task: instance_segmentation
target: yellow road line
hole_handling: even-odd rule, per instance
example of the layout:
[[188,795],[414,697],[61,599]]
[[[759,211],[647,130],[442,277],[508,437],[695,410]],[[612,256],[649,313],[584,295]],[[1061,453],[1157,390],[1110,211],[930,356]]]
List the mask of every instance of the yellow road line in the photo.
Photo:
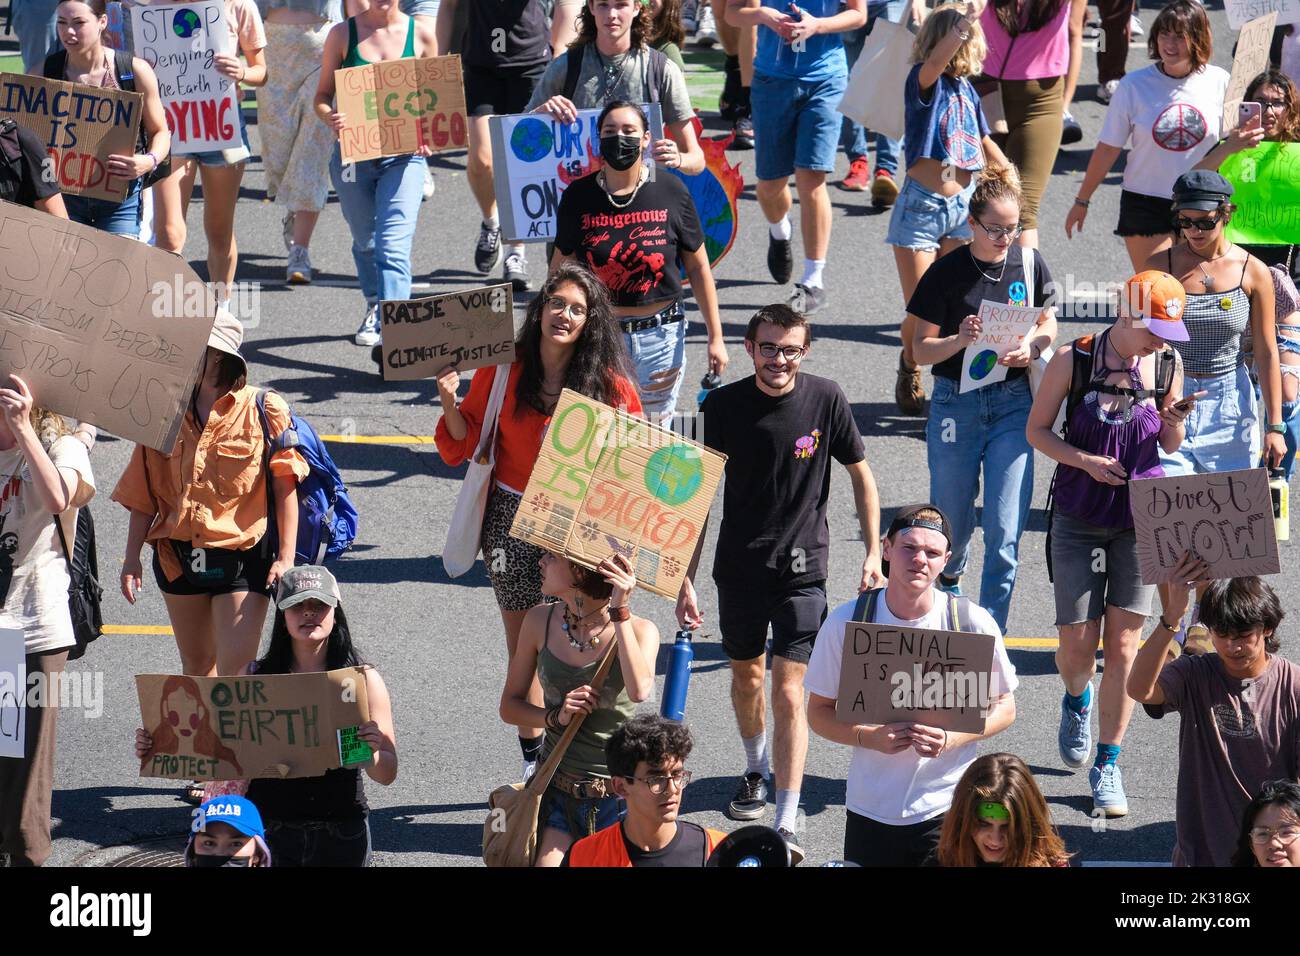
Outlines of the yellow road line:
[[364,444],[410,444],[427,445],[435,443],[435,438],[431,436],[396,435],[390,436],[354,436],[332,435],[320,435],[321,440],[328,442]]

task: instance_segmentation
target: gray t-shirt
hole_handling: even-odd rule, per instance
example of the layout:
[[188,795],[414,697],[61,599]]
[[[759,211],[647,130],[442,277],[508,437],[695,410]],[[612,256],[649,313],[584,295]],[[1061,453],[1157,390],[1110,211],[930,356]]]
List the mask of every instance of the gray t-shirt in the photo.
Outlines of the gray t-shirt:
[[650,53],[644,48],[631,51],[622,58],[619,69],[611,81],[606,78],[607,60],[603,61],[592,43],[570,51],[553,60],[537,85],[527,108],[531,112],[552,96],[562,95],[568,67],[568,57],[580,52],[585,56],[572,102],[579,109],[601,108],[609,101],[622,99],[641,104],[659,101],[664,125],[689,120],[693,114],[684,76],[680,69],[670,60],[664,64],[663,81],[656,97],[652,97],[649,67]]
[[1246,681],[1229,677],[1218,654],[1184,656],[1165,666],[1157,681],[1165,697],[1164,712],[1176,711],[1181,715],[1176,811],[1177,840],[1173,856],[1174,866],[1228,866],[1234,852],[1245,807],[1259,792],[1266,781],[1281,779],[1296,782],[1300,771],[1300,665],[1272,655],[1267,668],[1260,677]]

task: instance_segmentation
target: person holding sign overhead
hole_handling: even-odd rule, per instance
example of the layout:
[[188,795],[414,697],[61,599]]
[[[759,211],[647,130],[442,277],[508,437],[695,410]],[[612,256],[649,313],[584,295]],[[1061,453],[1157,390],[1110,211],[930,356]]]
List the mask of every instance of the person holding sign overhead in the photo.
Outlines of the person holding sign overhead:
[[[337,147],[330,162],[331,176],[352,237],[352,252],[361,289],[366,301],[366,312],[354,338],[357,345],[369,348],[381,343],[378,301],[409,300],[411,281],[411,250],[422,200],[427,157],[432,154],[430,146],[422,143],[414,153],[356,161],[344,167]],[[396,0],[375,0],[361,13],[333,27],[326,39],[314,107],[318,116],[338,134],[345,128],[348,118],[334,107],[336,70],[399,59],[435,57],[439,54],[434,25],[426,18],[403,15]]]
[[[1160,453],[1175,451],[1184,439],[1185,421],[1196,405],[1196,395],[1182,401],[1182,358],[1168,343],[1187,340],[1188,331],[1181,319],[1186,294],[1176,279],[1162,272],[1142,272],[1127,281],[1115,325],[1096,336],[1086,336],[1060,348],[1048,366],[1025,429],[1030,445],[1059,463],[1053,482],[1049,513],[1048,568],[1054,588],[1059,642],[1055,661],[1065,687],[1057,742],[1062,760],[1071,768],[1085,765],[1091,748],[1090,717],[1095,705],[1091,686],[1099,643],[1103,647],[1105,666],[1100,687],[1100,734],[1090,778],[1095,813],[1122,817],[1128,810],[1117,759],[1133,705],[1123,690],[1155,592],[1155,585],[1143,585],[1127,481],[1163,476]],[[1064,438],[1053,431],[1061,403],[1066,404]]]
[[[459,373],[453,365],[442,369],[437,380],[442,416],[434,432],[438,451],[446,464],[455,468],[476,455],[485,428],[493,437],[496,466],[481,525],[482,551],[503,623],[508,655],[513,658],[527,611],[543,602],[540,561],[546,552],[509,534],[560,394],[567,388],[603,403],[640,415],[642,408],[608,294],[598,279],[580,265],[562,262],[530,304],[516,341],[516,361],[508,366],[491,366],[476,370],[464,401],[458,404]],[[534,766],[543,744],[541,724],[521,724],[518,728],[526,778]],[[488,420],[490,399],[499,375],[508,376],[495,420]],[[529,702],[539,707],[542,701],[540,686],[533,684]]]
[[[1014,694],[1019,682],[1006,652],[1001,631],[989,612],[963,597],[942,593],[934,586],[951,555],[952,532],[946,515],[932,504],[902,508],[891,523],[883,544],[886,587],[869,590],[833,610],[820,627],[804,683],[809,692],[808,723],[814,732],[831,742],[854,747],[847,782],[844,859],[862,866],[921,866],[935,846],[959,781],[976,758],[977,742],[1007,729],[1017,716]],[[994,642],[991,670],[983,682],[988,697],[978,701],[984,720],[982,733],[949,731],[922,720],[905,719],[883,723],[849,723],[836,716],[844,658],[846,624],[855,621],[931,631],[962,631],[990,636]],[[895,680],[879,683],[878,693],[893,696]]]
[[[1051,346],[1056,334],[1055,308],[1046,302],[1052,278],[1040,251],[1014,244],[1021,231],[1021,198],[1018,176],[1010,165],[993,165],[981,170],[970,198],[968,221],[973,241],[939,258],[921,277],[908,304],[909,326],[915,329],[911,352],[918,366],[933,365],[935,378],[926,432],[931,497],[953,521],[952,554],[938,586],[957,592],[966,567],[982,473],[984,490],[983,525],[985,553],[979,601],[1004,630],[1017,571],[1019,542],[1030,510],[1033,480],[1032,453],[1024,431],[1031,403],[1027,366]],[[1035,324],[1014,347],[997,358],[998,348],[971,349],[982,340],[981,303],[985,302],[1042,309]],[[961,391],[962,380],[979,376],[991,383]],[[1007,369],[1000,379],[991,373],[999,366]]]
[[608,288],[632,359],[647,416],[657,423],[671,419],[685,374],[686,321],[681,276],[684,270],[707,326],[709,372],[720,376],[728,364],[714,282],[696,207],[685,184],[675,175],[654,176],[642,158],[650,138],[647,118],[640,106],[623,100],[608,104],[597,119],[603,168],[571,184],[562,195],[557,212],[555,246],[551,267],[574,259],[592,270]]

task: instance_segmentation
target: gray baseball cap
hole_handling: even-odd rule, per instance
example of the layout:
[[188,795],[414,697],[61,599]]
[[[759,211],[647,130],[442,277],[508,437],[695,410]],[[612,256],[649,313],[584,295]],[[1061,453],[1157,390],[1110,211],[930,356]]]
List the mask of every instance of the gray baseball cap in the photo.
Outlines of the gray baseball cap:
[[342,598],[336,579],[324,566],[295,566],[283,574],[279,583],[276,602],[277,608],[282,610],[310,599],[316,599],[332,607],[338,606]]

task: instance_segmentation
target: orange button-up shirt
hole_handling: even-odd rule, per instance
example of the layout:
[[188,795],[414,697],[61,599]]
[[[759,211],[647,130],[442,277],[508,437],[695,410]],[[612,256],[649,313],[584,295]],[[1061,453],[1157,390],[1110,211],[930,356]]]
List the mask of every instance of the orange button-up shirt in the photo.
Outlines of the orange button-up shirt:
[[[112,499],[133,511],[156,515],[145,541],[184,540],[196,547],[244,550],[258,542],[266,531],[268,502],[267,471],[264,466],[265,442],[256,404],[257,387],[247,386],[218,398],[201,431],[193,414],[186,413],[174,448],[170,456],[137,443],[129,463],[113,491]],[[298,483],[309,475],[309,467],[297,449],[284,449],[271,456],[270,473],[279,476],[293,476]],[[270,434],[276,438],[291,424],[290,410],[279,394],[268,393],[265,403]],[[171,547],[156,549],[169,582],[181,577],[181,568]]]

